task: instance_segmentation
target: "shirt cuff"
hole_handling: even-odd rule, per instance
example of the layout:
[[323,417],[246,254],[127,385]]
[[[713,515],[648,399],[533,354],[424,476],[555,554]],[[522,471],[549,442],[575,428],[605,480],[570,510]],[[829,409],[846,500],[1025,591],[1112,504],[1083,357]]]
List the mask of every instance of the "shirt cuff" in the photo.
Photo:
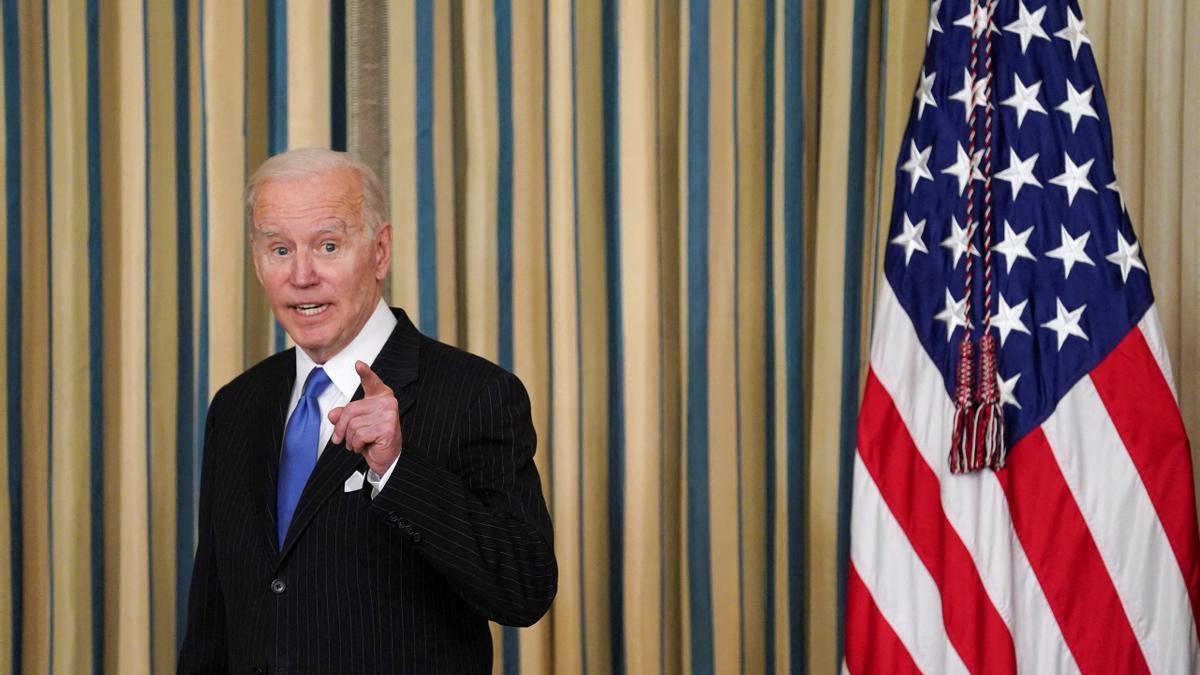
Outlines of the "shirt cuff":
[[371,497],[373,499],[382,491],[393,472],[396,466],[399,456],[398,454],[382,477],[375,473],[373,469],[368,468],[366,475],[367,482],[372,486]]

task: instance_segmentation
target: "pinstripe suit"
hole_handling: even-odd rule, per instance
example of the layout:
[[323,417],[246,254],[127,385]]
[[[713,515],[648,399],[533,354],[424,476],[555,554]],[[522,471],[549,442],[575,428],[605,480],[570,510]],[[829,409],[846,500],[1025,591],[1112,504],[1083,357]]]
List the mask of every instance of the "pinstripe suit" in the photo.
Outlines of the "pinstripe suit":
[[281,552],[275,535],[276,481],[285,413],[295,374],[292,349],[268,358],[223,387],[213,399],[207,419],[199,511],[199,538],[189,599],[188,627],[179,660],[179,672],[489,672],[493,653],[487,619],[510,625],[530,625],[545,613],[556,591],[557,577],[550,522],[533,458],[535,439],[527,395],[518,378],[484,360],[420,335],[401,310],[393,310],[399,323],[371,367],[397,396],[405,445],[387,485],[372,501],[365,490],[344,492],[346,478],[367,468],[362,458],[333,443],[323,451],[299,501]]

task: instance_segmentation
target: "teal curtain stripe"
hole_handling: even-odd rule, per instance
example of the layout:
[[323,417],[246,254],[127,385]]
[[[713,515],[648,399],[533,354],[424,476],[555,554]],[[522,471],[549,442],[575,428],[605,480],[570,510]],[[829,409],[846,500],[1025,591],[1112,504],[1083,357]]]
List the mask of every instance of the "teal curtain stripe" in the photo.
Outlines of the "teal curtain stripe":
[[609,604],[611,672],[619,675],[625,672],[624,581],[625,448],[624,347],[622,304],[620,189],[620,132],[619,119],[620,101],[618,8],[616,0],[601,0],[601,22],[604,153],[605,249],[607,307],[608,461],[607,492],[609,560]]
[[181,647],[186,625],[186,600],[190,581],[193,522],[195,515],[195,504],[191,490],[194,479],[193,465],[194,461],[195,361],[193,335],[193,272],[191,160],[190,125],[191,120],[189,84],[189,33],[188,0],[174,0],[174,59],[176,198],[177,238],[176,258],[178,283],[176,304],[178,337],[177,352],[176,425],[176,468],[175,573],[176,605],[175,628],[176,648]]
[[[147,570],[154,570],[154,548],[153,530],[154,526],[152,456],[152,379],[151,354],[152,350],[151,327],[153,322],[151,295],[152,226],[151,199],[154,189],[154,177],[150,169],[154,152],[151,142],[151,129],[153,117],[153,108],[150,90],[150,58],[149,53],[148,0],[142,1],[143,103],[145,119],[143,160],[146,171],[144,182],[145,197],[143,205],[145,221],[144,238],[144,304],[145,320],[143,328],[145,377],[145,460],[147,523],[145,535],[147,544]],[[149,614],[146,639],[149,646],[150,662],[154,662],[156,652],[153,636],[153,627],[155,623],[155,605],[153,583],[147,583]]]
[[805,140],[803,87],[803,4],[801,0],[785,0],[783,35],[784,45],[784,188],[783,200],[784,240],[784,313],[786,349],[785,378],[786,400],[784,414],[786,419],[788,570],[789,585],[788,606],[791,670],[798,674],[807,668],[806,617],[808,573],[806,559],[807,549],[805,525],[808,519],[806,502],[807,464],[803,419],[804,413],[802,367],[804,355],[803,306],[803,195]]
[[9,499],[10,531],[9,547],[11,575],[10,583],[12,610],[10,628],[13,674],[19,675],[23,656],[24,538],[22,475],[23,420],[21,411],[23,374],[22,359],[23,266],[22,207],[22,149],[20,85],[20,38],[17,0],[4,0],[0,5],[4,59],[4,93],[6,145],[5,159],[6,217],[6,317],[5,356],[7,379],[7,480]]
[[733,303],[734,397],[736,477],[738,550],[739,660],[741,673],[746,671],[745,580],[745,548],[742,539],[745,528],[743,477],[743,451],[742,436],[743,422],[740,354],[741,350],[740,297],[740,250],[741,246],[740,189],[741,149],[739,143],[740,116],[739,79],[739,4],[735,3],[733,7],[733,65],[732,96],[734,197],[733,248],[734,274]]
[[414,4],[416,89],[414,98],[415,102],[416,130],[417,257],[419,321],[421,332],[436,338],[438,333],[437,270],[436,203],[436,171],[434,153],[435,104],[434,85],[435,72],[434,59],[434,0],[417,0]]
[[[207,83],[205,37],[206,0],[198,0],[198,47],[200,136],[199,147],[199,224],[199,244],[198,341],[196,375],[195,414],[193,426],[193,440],[192,475],[190,503],[197,504],[204,444],[204,423],[206,419],[209,401],[209,361],[210,353],[209,330],[210,316],[209,293],[209,265],[208,261],[209,235],[208,148],[207,119]],[[192,559],[194,552],[195,510],[188,534],[189,548],[188,561]]]
[[763,60],[764,106],[763,127],[764,149],[764,220],[766,224],[763,278],[764,282],[764,295],[762,308],[764,316],[764,340],[762,347],[764,355],[765,491],[765,583],[764,587],[765,655],[764,665],[767,673],[776,673],[777,654],[776,631],[776,534],[777,512],[776,507],[777,455],[776,344],[775,289],[774,272],[775,240],[774,230],[775,214],[774,203],[776,88],[775,81],[776,21],[777,3],[771,2],[766,9],[765,16]]
[[99,25],[98,0],[88,0],[85,8],[87,69],[87,119],[88,265],[89,394],[90,422],[89,482],[91,518],[90,534],[92,646],[93,672],[102,672],[104,660],[104,618],[105,596],[104,587],[104,391],[102,193],[101,185],[102,155],[100,121]]
[[[267,7],[268,59],[268,155],[275,155],[288,149],[288,139],[287,122],[289,113],[287,84],[288,70],[287,52],[288,42],[286,0],[269,0]],[[274,348],[277,353],[285,348],[285,332],[277,320],[271,318]],[[252,320],[261,320],[258,316]]]
[[[512,13],[510,0],[493,0],[496,62],[498,154],[496,227],[499,360],[502,367],[510,371],[515,370],[513,316],[513,150],[512,73]],[[502,630],[503,658],[503,672],[507,675],[518,675],[520,671],[520,644],[517,629],[506,625]]]
[[[49,28],[49,3],[44,3],[42,9],[44,98],[46,114],[44,141],[46,164],[46,205],[53,205],[53,106],[50,70],[50,43],[52,38]],[[52,400],[49,396],[45,402],[48,417],[46,430],[47,466],[46,487],[48,560],[55,560],[53,516],[52,478],[55,474],[53,461],[54,413]],[[53,212],[48,207],[46,221],[47,241],[46,268],[46,280],[47,296],[53,299],[54,225]],[[45,376],[48,386],[46,391],[52,391],[55,366],[53,359],[54,331],[53,313],[48,311],[48,352],[50,356]],[[48,630],[48,672],[54,672],[54,652],[55,630]],[[48,604],[53,608],[55,597],[55,581],[52,566],[48,574]]]
[[689,0],[688,79],[686,130],[688,140],[687,161],[687,285],[688,323],[686,427],[687,431],[686,484],[688,503],[686,519],[691,631],[691,662],[694,673],[712,673],[715,667],[713,656],[713,611],[712,604],[709,476],[708,363],[709,285],[709,137],[710,21],[708,0]]
[[346,13],[346,0],[330,0],[330,40],[331,86],[330,108],[331,116],[331,136],[330,149],[344,152],[347,148],[347,102],[346,79],[347,61],[346,46],[347,36]]
[[852,46],[852,69],[849,97],[851,103],[849,132],[844,264],[842,371],[840,402],[837,568],[837,659],[841,663],[845,637],[844,623],[849,553],[850,520],[853,461],[856,450],[856,428],[858,408],[859,353],[861,344],[861,308],[865,206],[866,124],[866,88],[868,9],[867,0],[855,0]]
[[[582,258],[580,247],[579,188],[579,173],[578,151],[579,147],[577,25],[576,0],[570,1],[571,51],[572,168],[573,196],[573,238],[575,313],[576,393],[576,439],[578,473],[577,496],[578,516],[576,526],[579,533],[585,532],[585,495],[587,491],[584,467],[584,400],[585,384],[582,364],[583,350],[582,309],[583,299],[580,266]],[[587,551],[582,535],[579,541],[579,567],[580,609],[579,626],[581,643],[581,675],[589,673],[586,586]]]

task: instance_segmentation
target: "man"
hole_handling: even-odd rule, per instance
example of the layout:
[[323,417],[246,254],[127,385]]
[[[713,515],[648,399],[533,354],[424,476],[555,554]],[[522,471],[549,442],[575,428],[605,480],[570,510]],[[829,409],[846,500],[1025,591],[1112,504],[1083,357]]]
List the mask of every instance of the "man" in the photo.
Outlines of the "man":
[[246,194],[254,266],[274,315],[297,345],[250,368],[215,394],[207,418],[199,508],[199,536],[189,600],[188,625],[179,660],[179,672],[456,672],[490,672],[493,652],[487,620],[526,627],[548,610],[558,584],[551,525],[533,459],[535,439],[526,392],[515,376],[486,361],[420,335],[402,310],[389,310],[382,299],[382,284],[389,268],[391,237],[382,189],[372,170],[342,153],[307,148],[271,157],[249,181]]

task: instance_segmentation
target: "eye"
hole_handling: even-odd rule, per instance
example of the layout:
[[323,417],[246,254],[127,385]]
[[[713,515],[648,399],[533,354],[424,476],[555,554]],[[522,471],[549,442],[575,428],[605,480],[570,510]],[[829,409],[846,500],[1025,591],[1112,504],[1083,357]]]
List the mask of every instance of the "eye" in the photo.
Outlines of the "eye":
[[271,251],[273,255],[281,257],[288,255],[288,249],[283,246],[276,246],[272,247]]
[[336,252],[338,248],[337,244],[330,242],[326,242],[321,245],[321,250],[326,253],[332,253]]

